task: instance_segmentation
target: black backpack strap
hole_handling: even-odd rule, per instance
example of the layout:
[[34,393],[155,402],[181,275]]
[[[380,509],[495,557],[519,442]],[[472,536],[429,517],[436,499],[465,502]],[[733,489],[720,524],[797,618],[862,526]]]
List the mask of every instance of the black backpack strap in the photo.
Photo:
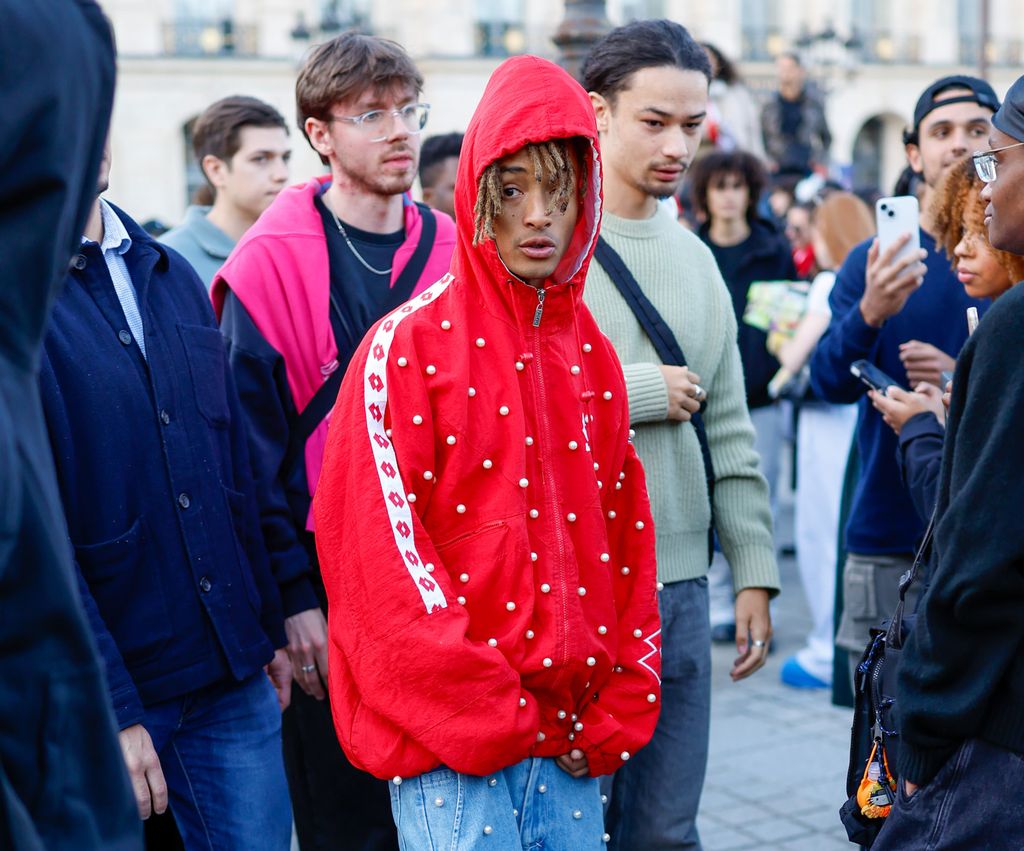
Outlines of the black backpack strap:
[[[667,365],[687,366],[685,354],[667,323],[643,292],[639,284],[622,259],[603,237],[599,237],[593,257],[609,276],[650,339],[663,363]],[[715,474],[705,426],[702,414],[704,406],[691,416],[691,420],[699,442],[708,493],[711,521],[708,532],[708,558],[710,563],[714,552],[715,517],[714,504]]]
[[937,505],[933,512],[921,543],[917,551],[911,568],[902,575],[899,582],[898,603],[886,634],[886,644],[897,649],[902,648],[903,632],[902,627],[906,604],[905,600],[908,590],[917,580],[926,560],[931,556],[938,511]]
[[[341,363],[340,341],[352,335],[346,333],[348,328],[342,311],[331,292],[329,312],[332,332],[339,349],[339,364],[312,397],[300,414],[290,432],[288,444],[280,469],[286,476],[290,474],[294,464],[302,457],[307,440],[330,412],[336,401],[348,363]],[[385,314],[398,307],[408,300],[420,279],[432,252],[435,241],[437,228],[436,218],[428,206],[416,202],[421,214],[422,228],[417,246],[391,290],[384,309]],[[353,344],[358,347],[359,339],[353,339]]]

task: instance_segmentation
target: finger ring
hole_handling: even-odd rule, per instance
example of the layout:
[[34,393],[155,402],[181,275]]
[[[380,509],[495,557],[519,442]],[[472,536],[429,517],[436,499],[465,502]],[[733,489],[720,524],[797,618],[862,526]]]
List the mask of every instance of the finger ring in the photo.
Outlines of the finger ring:
[[754,639],[752,642],[753,647],[758,648],[765,647],[767,641]]
[[699,385],[695,385],[694,397],[697,401],[702,402],[706,398],[707,394],[704,388]]
[[305,673],[312,673],[317,669],[315,664],[310,665],[305,665],[301,666],[301,671]]

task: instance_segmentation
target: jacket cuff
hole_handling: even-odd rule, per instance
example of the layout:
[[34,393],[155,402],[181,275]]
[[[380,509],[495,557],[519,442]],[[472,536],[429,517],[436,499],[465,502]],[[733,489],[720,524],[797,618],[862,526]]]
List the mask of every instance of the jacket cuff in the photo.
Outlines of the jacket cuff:
[[899,444],[901,449],[918,437],[932,435],[944,438],[945,430],[934,414],[930,412],[922,412],[911,417],[904,425],[899,436]]
[[279,586],[282,601],[284,618],[288,618],[296,614],[312,609],[319,609],[320,605],[312,584],[306,574]]
[[961,743],[956,743],[946,748],[932,749],[923,749],[913,746],[901,737],[897,765],[898,775],[916,785],[923,786],[929,783],[948,760],[954,756]]
[[758,546],[741,547],[726,554],[732,570],[735,594],[747,588],[762,588],[768,590],[771,599],[778,595],[781,585],[776,557],[772,547]]
[[131,726],[144,723],[145,717],[145,711],[137,692],[132,686],[128,688],[122,689],[110,694],[119,732]]
[[655,422],[666,420],[668,413],[668,390],[662,373],[657,363],[638,362],[622,365],[627,391],[630,423]]

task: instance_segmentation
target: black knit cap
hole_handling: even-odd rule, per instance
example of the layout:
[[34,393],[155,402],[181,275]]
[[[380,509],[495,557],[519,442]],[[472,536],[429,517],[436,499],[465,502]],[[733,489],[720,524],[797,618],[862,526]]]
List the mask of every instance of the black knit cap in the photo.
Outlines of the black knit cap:
[[1024,141],[1024,77],[1020,77],[1011,87],[1007,93],[1004,103],[993,118],[993,125],[1002,132],[1019,141]]
[[[929,86],[920,96],[914,110],[913,130],[904,134],[904,143],[916,143],[918,131],[921,123],[928,114],[939,107],[961,102],[973,102],[990,109],[994,112],[1000,108],[1000,101],[991,85],[983,79],[966,75],[953,75],[939,79]],[[944,98],[940,95],[952,89],[965,89],[971,92]]]

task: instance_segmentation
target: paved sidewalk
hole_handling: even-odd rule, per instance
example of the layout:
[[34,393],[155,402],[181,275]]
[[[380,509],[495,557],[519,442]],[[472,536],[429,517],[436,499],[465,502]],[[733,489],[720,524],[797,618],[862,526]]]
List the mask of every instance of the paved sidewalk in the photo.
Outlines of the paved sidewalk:
[[856,848],[847,839],[837,815],[844,798],[851,711],[831,706],[829,693],[791,689],[781,684],[778,672],[784,660],[800,647],[810,622],[794,560],[785,558],[781,563],[783,591],[773,609],[776,648],[764,669],[742,683],[733,683],[728,676],[735,654],[735,647],[716,645],[713,652],[712,715],[709,765],[698,822],[704,851],[737,851],[744,849],[799,851],[836,851]]

